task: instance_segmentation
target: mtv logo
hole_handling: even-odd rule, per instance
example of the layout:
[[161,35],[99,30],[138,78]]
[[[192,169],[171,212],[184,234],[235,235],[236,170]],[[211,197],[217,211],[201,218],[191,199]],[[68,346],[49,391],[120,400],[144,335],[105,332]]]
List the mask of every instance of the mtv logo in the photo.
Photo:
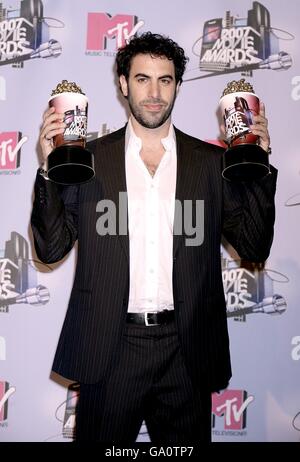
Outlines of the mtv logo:
[[0,337],[0,360],[6,360],[6,345],[5,338],[1,336]]
[[1,422],[7,419],[8,407],[7,398],[6,400],[6,395],[9,389],[9,385],[8,382],[3,381],[1,382],[0,380],[0,422]]
[[246,413],[248,405],[254,400],[254,397],[252,396],[247,397],[247,392],[244,390],[229,390],[229,389],[219,394],[215,392],[212,396],[213,427],[215,427],[215,416],[224,417],[224,429],[239,430],[243,430],[246,426]]
[[27,137],[21,137],[21,132],[0,132],[0,170],[13,170],[17,169],[20,165],[20,151],[23,144],[27,141]]
[[87,38],[87,43],[86,45],[87,51],[101,51],[107,49],[107,39],[116,39],[116,44],[115,49],[123,47],[130,36],[134,35],[139,27],[145,23],[141,22],[136,25],[137,21],[137,17],[133,15],[116,14],[114,17],[109,14],[100,12],[98,13],[88,13]]
[[0,382],[0,422],[5,420],[7,419],[8,411],[8,400],[11,395],[16,391],[15,387],[13,387],[9,388],[9,383],[5,381]]

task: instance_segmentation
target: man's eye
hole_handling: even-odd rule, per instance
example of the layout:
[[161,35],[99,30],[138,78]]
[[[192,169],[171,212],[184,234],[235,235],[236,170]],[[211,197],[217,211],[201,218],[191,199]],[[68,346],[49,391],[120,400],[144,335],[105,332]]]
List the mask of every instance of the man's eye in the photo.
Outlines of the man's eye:
[[136,80],[140,83],[145,83],[147,80],[147,78],[143,77],[141,77]]
[[161,82],[165,85],[169,85],[171,82],[171,80],[166,78],[167,79],[162,79]]

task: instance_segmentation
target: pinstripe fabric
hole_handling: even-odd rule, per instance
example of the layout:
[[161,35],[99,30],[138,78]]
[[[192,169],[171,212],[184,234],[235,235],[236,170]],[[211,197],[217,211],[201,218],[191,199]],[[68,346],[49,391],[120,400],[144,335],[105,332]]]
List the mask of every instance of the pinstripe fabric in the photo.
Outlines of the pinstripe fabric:
[[211,425],[211,396],[209,390],[194,389],[185,367],[178,340],[176,325],[172,323],[164,326],[146,327],[127,325],[125,331],[122,342],[122,349],[115,367],[100,384],[81,385],[80,396],[77,409],[76,424],[76,438],[77,442],[86,441],[119,442],[135,442],[143,419],[145,419],[149,433],[152,442],[161,443],[206,442],[210,441]]
[[[78,258],[74,283],[67,312],[54,361],[53,368],[56,372],[70,379],[89,384],[99,382],[107,375],[118,357],[128,303],[129,277],[129,249],[128,236],[99,236],[96,232],[96,204],[102,199],[109,199],[118,205],[120,191],[126,191],[124,144],[125,128],[90,143],[88,148],[95,153],[96,178],[89,183],[76,187],[59,187],[37,175],[35,187],[35,198],[31,220],[37,254],[41,260],[48,263],[60,260],[72,247],[78,238]],[[182,352],[188,372],[194,384],[202,384],[213,391],[227,386],[231,373],[225,303],[221,275],[220,246],[222,232],[244,260],[262,261],[268,256],[273,236],[276,171],[272,167],[272,174],[259,181],[236,184],[223,181],[221,174],[221,159],[223,150],[182,133],[176,129],[177,151],[177,173],[176,198],[182,202],[187,199],[193,201],[193,217],[195,226],[195,200],[204,200],[204,242],[200,247],[185,246],[185,232],[180,236],[175,235],[173,242],[173,284],[175,320]]]

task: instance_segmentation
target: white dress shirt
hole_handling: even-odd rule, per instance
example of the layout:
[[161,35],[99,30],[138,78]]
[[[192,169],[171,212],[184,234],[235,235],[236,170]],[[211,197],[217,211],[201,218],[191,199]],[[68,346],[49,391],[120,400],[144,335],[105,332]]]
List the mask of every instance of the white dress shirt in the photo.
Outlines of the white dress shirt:
[[140,155],[142,147],[142,140],[135,135],[130,119],[126,131],[126,152],[125,156],[127,191],[128,195],[128,214],[130,269],[130,283],[128,312],[156,312],[165,309],[174,310],[172,277],[173,259],[173,230],[175,206],[176,172],[177,164],[175,132],[171,124],[168,136],[161,140],[165,152],[153,178],[149,173]]

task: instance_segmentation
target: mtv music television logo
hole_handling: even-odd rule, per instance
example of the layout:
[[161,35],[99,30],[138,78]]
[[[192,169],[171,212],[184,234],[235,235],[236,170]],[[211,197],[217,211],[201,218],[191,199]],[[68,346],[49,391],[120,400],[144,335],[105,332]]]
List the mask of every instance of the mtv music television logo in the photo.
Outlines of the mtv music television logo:
[[212,396],[213,429],[216,425],[216,416],[221,417],[225,420],[223,421],[225,430],[241,430],[246,428],[247,409],[250,403],[255,399],[252,395],[248,396],[247,391],[243,390],[230,390],[228,389],[221,393],[214,393]]
[[0,381],[0,424],[6,420],[7,420],[8,414],[8,400],[11,395],[16,391],[15,387],[9,387],[9,383],[5,381]]
[[137,17],[133,15],[119,14],[112,16],[110,14],[101,12],[97,12],[93,13],[88,13],[86,54],[97,54],[101,55],[103,51],[108,49],[108,43],[107,39],[115,39],[115,44],[114,51],[124,46],[131,36],[135,34],[139,28],[143,26],[144,22],[142,21],[137,22]]
[[21,149],[24,144],[28,139],[26,136],[22,137],[21,133],[16,131],[10,132],[0,132],[0,173],[8,173],[16,170],[20,167],[20,163]]

